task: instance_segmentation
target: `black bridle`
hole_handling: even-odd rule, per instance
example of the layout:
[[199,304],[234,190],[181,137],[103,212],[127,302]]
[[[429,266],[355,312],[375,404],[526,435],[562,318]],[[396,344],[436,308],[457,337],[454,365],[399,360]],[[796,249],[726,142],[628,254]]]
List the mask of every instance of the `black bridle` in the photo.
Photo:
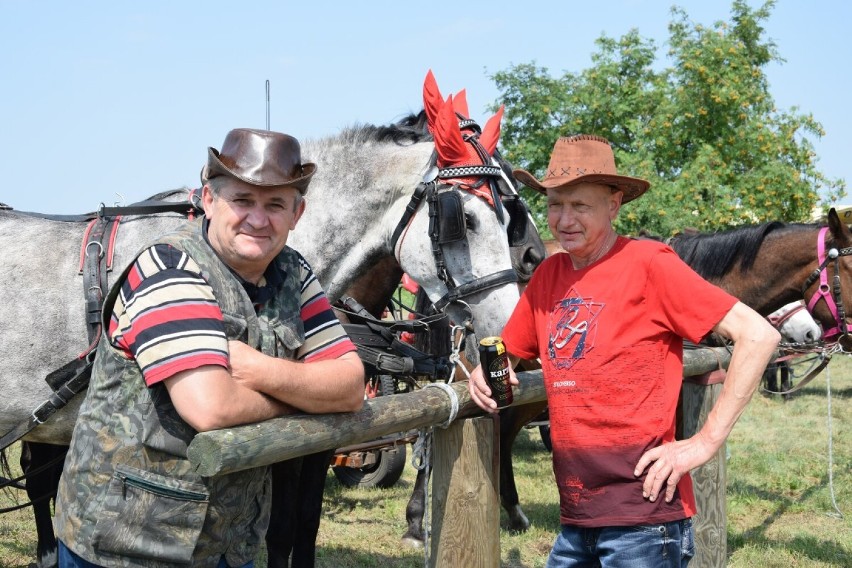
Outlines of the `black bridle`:
[[[469,313],[469,309],[464,299],[487,290],[519,281],[515,268],[499,271],[458,285],[449,273],[443,253],[444,245],[464,239],[466,235],[466,227],[462,191],[477,189],[490,180],[490,191],[496,215],[501,224],[505,222],[505,215],[509,215],[508,239],[510,245],[525,242],[528,216],[526,208],[503,170],[488,154],[478,140],[479,128],[474,121],[460,117],[460,128],[474,131],[464,135],[465,141],[472,144],[483,163],[478,165],[443,168],[435,168],[436,154],[432,156],[431,163],[423,180],[417,186],[391,238],[391,249],[395,250],[403,233],[424,200],[427,204],[429,213],[429,235],[438,277],[446,285],[447,293],[434,304],[434,310],[443,312],[451,304],[462,303]],[[472,186],[448,181],[465,177],[476,177],[481,178]],[[468,331],[472,331],[472,322],[469,317],[464,326]]]

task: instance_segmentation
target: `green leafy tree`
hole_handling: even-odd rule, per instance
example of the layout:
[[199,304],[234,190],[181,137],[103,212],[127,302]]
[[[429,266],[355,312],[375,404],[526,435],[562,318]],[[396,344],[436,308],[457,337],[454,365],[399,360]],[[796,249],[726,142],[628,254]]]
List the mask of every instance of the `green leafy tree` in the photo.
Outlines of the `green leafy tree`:
[[[845,195],[845,181],[828,178],[818,170],[811,138],[824,136],[821,124],[810,114],[776,109],[764,71],[772,62],[783,62],[763,26],[775,4],[772,0],[753,10],[742,0],[733,1],[730,22],[718,21],[710,28],[691,22],[683,9],[673,7],[669,33],[669,66],[657,71],[657,48],[653,40],[642,38],[635,29],[617,40],[603,36],[597,40],[591,67],[577,73],[567,72],[557,79],[533,63],[513,66],[492,76],[506,106],[501,149],[509,161],[542,177],[557,137],[580,133],[602,135],[612,142],[620,173],[646,178],[653,184],[647,195],[624,208],[618,220],[619,230],[632,235],[644,230],[665,237],[689,227],[707,231],[770,220],[806,221],[821,199],[829,203]],[[545,226],[544,200],[537,192],[523,190],[541,227]]]

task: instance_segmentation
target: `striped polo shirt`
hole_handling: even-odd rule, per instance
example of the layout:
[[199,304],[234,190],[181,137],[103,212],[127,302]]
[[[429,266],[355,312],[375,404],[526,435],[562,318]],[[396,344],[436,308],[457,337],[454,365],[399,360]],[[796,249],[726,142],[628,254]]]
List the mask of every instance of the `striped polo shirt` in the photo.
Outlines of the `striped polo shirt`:
[[[108,335],[111,343],[139,364],[146,382],[150,386],[179,372],[212,364],[228,368],[228,345],[222,314],[212,289],[202,276],[198,265],[185,253],[168,245],[160,244],[146,249],[138,256],[121,287],[111,318]],[[322,288],[307,262],[300,256],[301,315],[305,330],[305,341],[294,357],[302,362],[333,359],[356,349],[338,321]],[[273,296],[276,284],[284,279],[273,262],[260,283],[256,286],[239,278],[251,299],[258,307]]]

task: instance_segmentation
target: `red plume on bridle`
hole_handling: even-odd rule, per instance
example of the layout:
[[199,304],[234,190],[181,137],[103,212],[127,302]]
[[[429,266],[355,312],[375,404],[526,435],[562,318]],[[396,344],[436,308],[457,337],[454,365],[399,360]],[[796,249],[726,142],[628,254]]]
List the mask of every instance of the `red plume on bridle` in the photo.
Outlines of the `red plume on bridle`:
[[[425,110],[427,117],[428,127],[434,138],[439,167],[452,167],[464,165],[481,165],[482,161],[472,144],[466,142],[459,125],[459,115],[465,118],[469,117],[465,90],[460,91],[455,98],[451,95],[444,101],[431,69],[425,79],[423,93]],[[503,106],[489,121],[479,136],[479,142],[489,155],[493,155],[499,140],[500,124],[503,114]]]

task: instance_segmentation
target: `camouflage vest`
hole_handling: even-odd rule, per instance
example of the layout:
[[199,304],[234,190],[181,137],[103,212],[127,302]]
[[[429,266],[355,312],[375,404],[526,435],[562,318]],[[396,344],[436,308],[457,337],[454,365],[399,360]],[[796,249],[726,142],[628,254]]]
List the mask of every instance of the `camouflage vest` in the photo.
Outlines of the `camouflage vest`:
[[[179,417],[162,382],[148,388],[136,363],[128,359],[104,337],[100,342],[91,381],[77,421],[61,479],[54,523],[58,538],[82,558],[106,567],[139,566],[149,568],[182,565],[215,567],[223,555],[230,566],[240,566],[254,559],[264,538],[269,523],[271,479],[265,466],[205,479],[194,472],[186,456],[187,446],[197,432]],[[287,247],[276,259],[286,277],[277,294],[257,314],[243,287],[203,239],[200,221],[187,224],[187,228],[158,239],[188,254],[200,266],[203,276],[212,287],[223,314],[227,337],[243,341],[269,355],[290,358],[304,341],[304,329],[300,314],[300,277],[299,254]],[[126,271],[109,293],[103,311],[104,329],[108,329],[109,318]]]

